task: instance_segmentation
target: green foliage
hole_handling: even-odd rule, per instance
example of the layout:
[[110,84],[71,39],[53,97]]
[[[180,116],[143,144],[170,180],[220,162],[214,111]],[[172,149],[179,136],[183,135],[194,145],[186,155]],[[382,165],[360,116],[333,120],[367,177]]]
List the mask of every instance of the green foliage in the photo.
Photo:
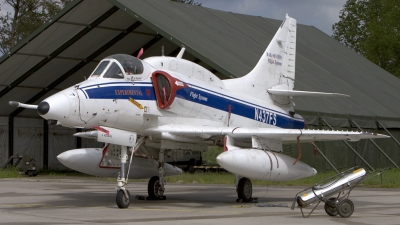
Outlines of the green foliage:
[[91,177],[93,176],[89,175],[76,171],[72,170],[57,170],[48,169],[44,170],[41,170],[40,173],[41,176],[74,176],[78,176]]
[[365,181],[361,186],[369,187],[386,188],[399,188],[400,186],[400,169],[389,169],[385,171],[380,175],[376,176],[370,179]]
[[[167,177],[164,179],[169,183],[185,183],[214,184],[227,184],[234,185],[235,178],[233,174],[228,172],[224,173],[204,172],[199,171],[193,174],[188,173],[184,173],[179,175]],[[360,187],[383,188],[400,188],[400,169],[391,169],[387,170],[381,175],[376,176],[358,185]],[[255,185],[278,186],[312,186],[333,176],[336,175],[335,171],[327,171],[325,172],[321,172],[314,176],[297,180],[289,181],[284,181],[278,182],[258,180],[250,180]],[[133,181],[140,182],[147,182],[149,179],[142,179],[138,180]]]
[[165,178],[166,182],[171,183],[189,183],[210,184],[234,184],[234,175],[230,173],[222,173],[202,172],[196,172],[192,174],[190,173],[185,173],[175,176],[170,176]]
[[[228,172],[215,173],[213,172],[202,172],[200,171],[193,174],[189,173],[185,173],[174,176],[165,177],[166,182],[171,183],[180,183],[219,184],[225,184],[234,185],[235,178],[233,174]],[[400,188],[400,169],[388,169],[382,174],[365,181],[358,186],[362,187],[383,188]],[[251,180],[253,185],[280,186],[311,186],[335,175],[335,171],[327,171],[325,172],[321,172],[314,176],[297,180],[291,181],[277,182],[257,180]],[[87,177],[90,179],[97,179],[109,182],[115,182],[117,178],[100,178],[69,170],[62,171],[56,170],[42,170],[36,178],[45,177],[57,178],[74,177]],[[15,178],[28,177],[27,175],[21,174],[19,168],[13,167],[8,167],[5,169],[0,169],[0,178]],[[149,179],[130,179],[129,182],[148,182]]]
[[21,177],[19,168],[15,167],[8,167],[5,169],[0,169],[0,178],[17,178]]
[[202,159],[204,163],[211,164],[217,164],[216,158],[219,154],[223,152],[223,149],[220,147],[214,146],[212,146],[208,148],[208,151],[200,153],[202,154]]
[[[62,9],[67,4],[73,0],[2,0],[0,5],[3,6],[0,12],[0,52],[4,54],[6,53],[20,41],[25,38]],[[15,10],[12,12],[8,12],[4,11],[4,5],[9,5]]]
[[399,31],[400,25],[398,22],[400,19],[400,1],[396,0],[348,0],[339,14],[340,21],[332,26],[333,30],[333,37],[344,45],[349,47],[394,75],[400,78],[400,36]]

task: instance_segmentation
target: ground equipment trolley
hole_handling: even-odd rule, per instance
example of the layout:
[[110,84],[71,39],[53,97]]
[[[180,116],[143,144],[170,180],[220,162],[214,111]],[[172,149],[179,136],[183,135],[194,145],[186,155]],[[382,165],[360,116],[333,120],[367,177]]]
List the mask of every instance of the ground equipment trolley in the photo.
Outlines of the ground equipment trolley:
[[[342,217],[346,218],[351,216],[354,211],[354,204],[349,198],[350,193],[357,185],[366,180],[381,174],[383,171],[368,172],[362,168],[354,167],[320,182],[311,187],[309,187],[296,194],[295,199],[293,202],[291,209],[294,210],[296,201],[301,210],[303,217],[307,219],[311,214],[319,204],[319,203],[324,202],[325,204],[324,208],[326,213],[331,216],[335,216],[339,214]],[[307,207],[315,205],[311,212],[306,216],[304,215],[303,208]]]

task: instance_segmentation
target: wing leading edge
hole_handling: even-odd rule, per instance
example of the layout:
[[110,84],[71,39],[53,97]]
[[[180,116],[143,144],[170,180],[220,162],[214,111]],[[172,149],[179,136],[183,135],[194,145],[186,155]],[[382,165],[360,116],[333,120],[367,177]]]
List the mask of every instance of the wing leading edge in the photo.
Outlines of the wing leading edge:
[[198,137],[207,138],[213,136],[229,135],[234,138],[250,138],[254,136],[271,139],[280,140],[283,142],[295,142],[299,136],[300,142],[321,141],[346,140],[351,141],[357,141],[361,139],[380,138],[388,138],[389,136],[380,134],[367,132],[347,131],[314,130],[287,129],[271,128],[260,128],[230,127],[193,126],[175,125],[164,125],[148,129],[145,132],[149,134],[153,134],[168,133],[181,136],[192,137]]

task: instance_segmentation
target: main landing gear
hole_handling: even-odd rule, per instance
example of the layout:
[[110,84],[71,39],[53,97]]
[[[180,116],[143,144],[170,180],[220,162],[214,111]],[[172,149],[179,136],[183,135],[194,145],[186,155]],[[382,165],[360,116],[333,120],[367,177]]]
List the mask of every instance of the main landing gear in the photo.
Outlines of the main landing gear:
[[240,176],[236,175],[235,176],[236,188],[238,196],[237,202],[241,202],[254,203],[258,201],[258,199],[256,198],[252,198],[252,185],[251,180],[245,177],[240,178]]
[[165,165],[164,158],[164,149],[161,149],[159,153],[159,169],[158,167],[159,176],[154,176],[149,180],[148,185],[148,195],[147,200],[165,200],[166,198],[164,195],[164,189],[165,191],[164,184],[164,163]]
[[163,191],[161,191],[163,187],[161,185],[160,180],[158,176],[154,176],[149,180],[148,185],[148,195],[147,200],[165,200],[166,198],[167,197],[163,195]]

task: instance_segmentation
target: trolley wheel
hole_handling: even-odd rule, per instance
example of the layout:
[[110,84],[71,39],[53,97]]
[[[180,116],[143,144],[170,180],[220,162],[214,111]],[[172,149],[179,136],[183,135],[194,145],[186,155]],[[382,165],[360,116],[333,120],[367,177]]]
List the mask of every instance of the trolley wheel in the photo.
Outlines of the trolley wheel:
[[252,197],[252,185],[251,181],[247,178],[244,177],[239,180],[238,187],[237,186],[238,198],[241,199],[246,200],[250,200]]
[[334,216],[338,215],[338,211],[336,205],[337,207],[338,199],[336,198],[332,198],[328,199],[325,203],[324,208],[326,213],[330,216]]
[[353,214],[354,210],[354,205],[352,201],[348,199],[343,199],[345,200],[340,201],[337,206],[337,210],[339,215],[344,218],[348,218],[349,217]]
[[126,190],[128,196],[125,196],[124,192],[123,190],[119,190],[118,192],[117,190],[116,200],[117,206],[120,208],[128,208],[130,204],[130,194],[128,190]]

